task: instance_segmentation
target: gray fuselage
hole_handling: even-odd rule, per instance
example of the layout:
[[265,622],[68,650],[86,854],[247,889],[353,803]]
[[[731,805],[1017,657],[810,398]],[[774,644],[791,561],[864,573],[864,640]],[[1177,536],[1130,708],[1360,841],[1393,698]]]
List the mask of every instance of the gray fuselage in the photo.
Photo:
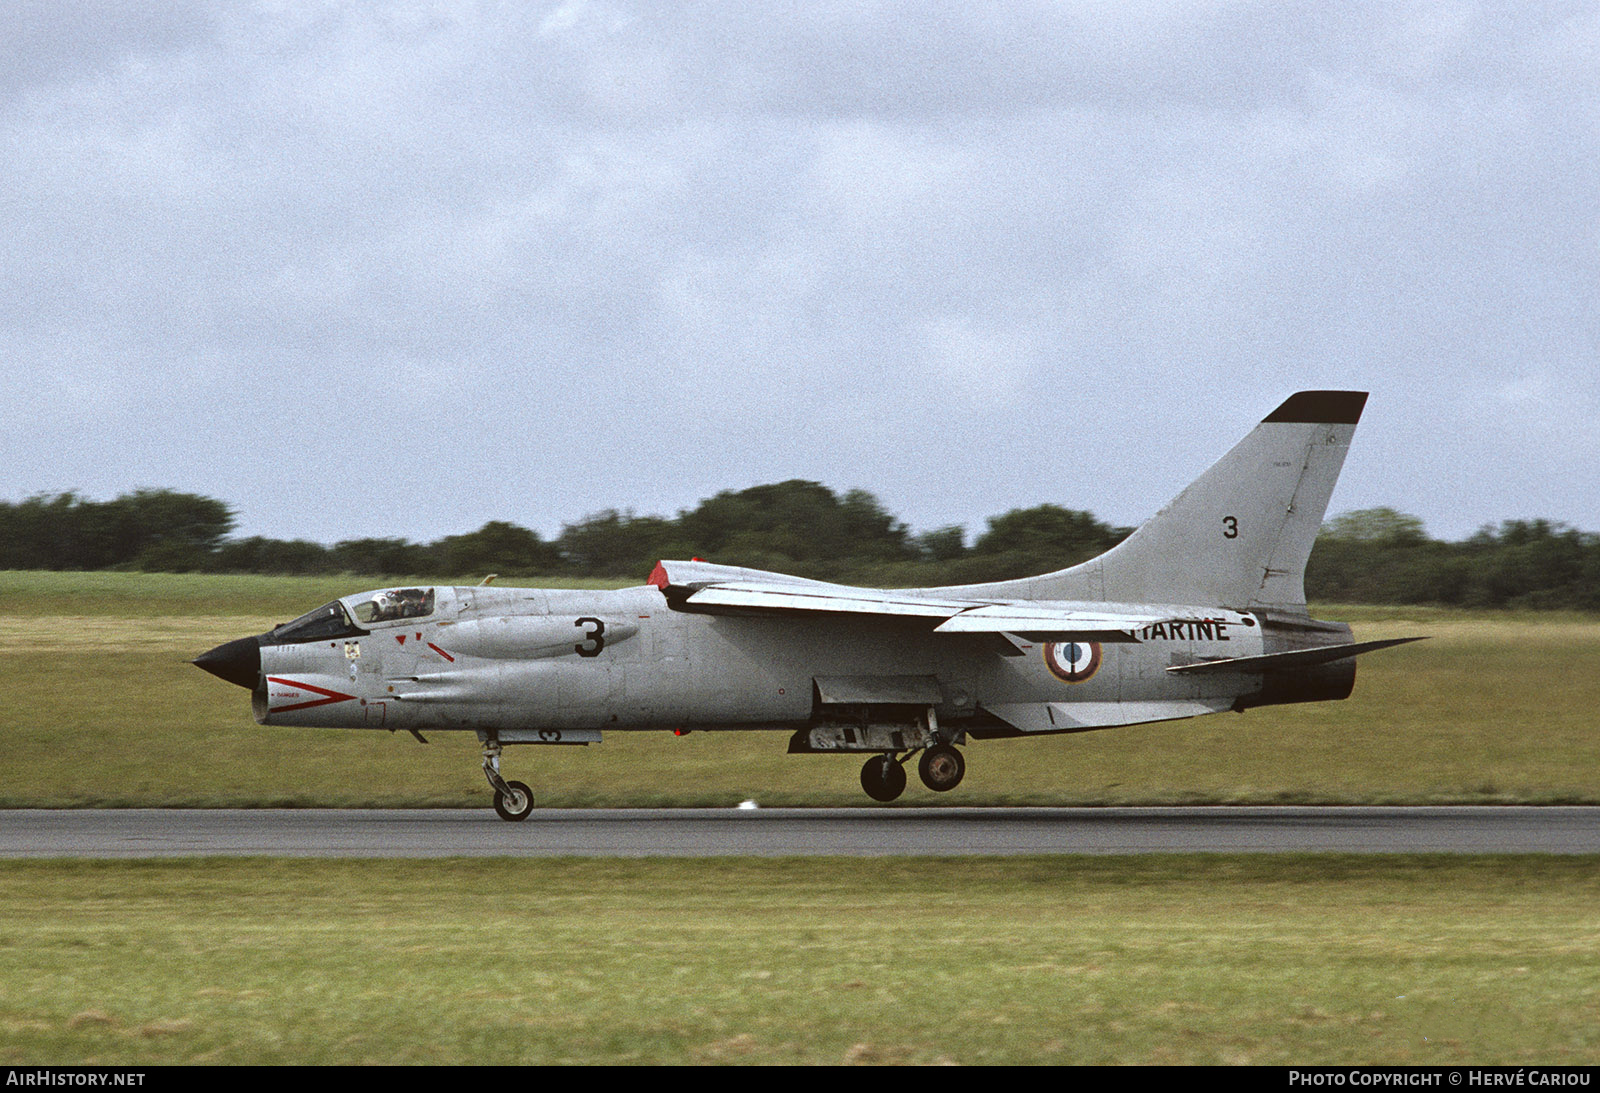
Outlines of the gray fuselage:
[[[671,609],[659,588],[645,586],[610,591],[438,587],[427,616],[372,621],[330,638],[281,642],[262,634],[255,714],[261,724],[399,729],[796,729],[818,715],[817,679],[925,679],[937,686],[937,716],[951,729],[993,711],[1038,706],[1039,718],[1005,717],[1019,731],[1067,731],[1223,710],[1262,688],[1260,674],[1168,674],[1173,665],[1262,654],[1263,630],[1255,616],[1216,609],[1168,609],[1196,620],[1148,627],[1134,643],[1071,643],[1070,649],[998,635],[940,634],[910,621],[829,616],[773,618],[699,614]],[[1090,716],[1050,720],[1050,704],[1068,705]],[[1060,668],[1077,650],[1085,670],[1077,672]],[[378,595],[368,593],[341,600],[351,610]]]

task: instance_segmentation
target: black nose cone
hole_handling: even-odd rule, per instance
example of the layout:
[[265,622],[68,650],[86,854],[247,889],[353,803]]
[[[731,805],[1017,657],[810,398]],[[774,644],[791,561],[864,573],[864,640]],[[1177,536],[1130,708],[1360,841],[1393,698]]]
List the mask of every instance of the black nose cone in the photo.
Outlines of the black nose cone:
[[224,680],[252,690],[257,686],[261,669],[260,642],[256,636],[223,643],[197,658],[191,663]]

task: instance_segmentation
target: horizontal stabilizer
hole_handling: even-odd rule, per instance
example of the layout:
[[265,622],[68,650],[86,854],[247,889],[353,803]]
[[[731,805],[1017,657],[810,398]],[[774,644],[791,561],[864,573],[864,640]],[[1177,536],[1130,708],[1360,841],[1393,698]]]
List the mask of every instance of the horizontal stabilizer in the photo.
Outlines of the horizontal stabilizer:
[[1191,664],[1171,666],[1165,670],[1170,673],[1255,672],[1294,668],[1302,668],[1345,659],[1379,649],[1391,647],[1423,639],[1421,636],[1334,645],[1261,655],[1204,661]]

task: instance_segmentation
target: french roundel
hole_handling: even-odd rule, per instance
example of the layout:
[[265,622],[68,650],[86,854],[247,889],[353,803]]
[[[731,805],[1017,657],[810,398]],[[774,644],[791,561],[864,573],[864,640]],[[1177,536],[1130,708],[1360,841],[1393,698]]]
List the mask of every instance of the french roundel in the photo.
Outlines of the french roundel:
[[1081,683],[1092,677],[1100,666],[1102,657],[1101,645],[1097,642],[1060,642],[1044,644],[1044,659],[1051,673],[1064,682]]

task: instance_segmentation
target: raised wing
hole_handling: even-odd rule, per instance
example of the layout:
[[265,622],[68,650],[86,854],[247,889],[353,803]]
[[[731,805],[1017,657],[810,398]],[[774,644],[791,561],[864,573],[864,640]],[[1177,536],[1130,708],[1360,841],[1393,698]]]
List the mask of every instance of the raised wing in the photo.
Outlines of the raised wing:
[[1105,605],[1059,602],[952,598],[910,589],[884,590],[857,588],[762,571],[697,562],[664,561],[657,565],[648,582],[662,589],[673,609],[706,614],[828,614],[871,617],[923,624],[937,633],[966,634],[1016,633],[1033,640],[1097,640],[1105,642],[1133,642],[1135,629],[1176,620],[1177,616],[1159,609],[1106,609]]

